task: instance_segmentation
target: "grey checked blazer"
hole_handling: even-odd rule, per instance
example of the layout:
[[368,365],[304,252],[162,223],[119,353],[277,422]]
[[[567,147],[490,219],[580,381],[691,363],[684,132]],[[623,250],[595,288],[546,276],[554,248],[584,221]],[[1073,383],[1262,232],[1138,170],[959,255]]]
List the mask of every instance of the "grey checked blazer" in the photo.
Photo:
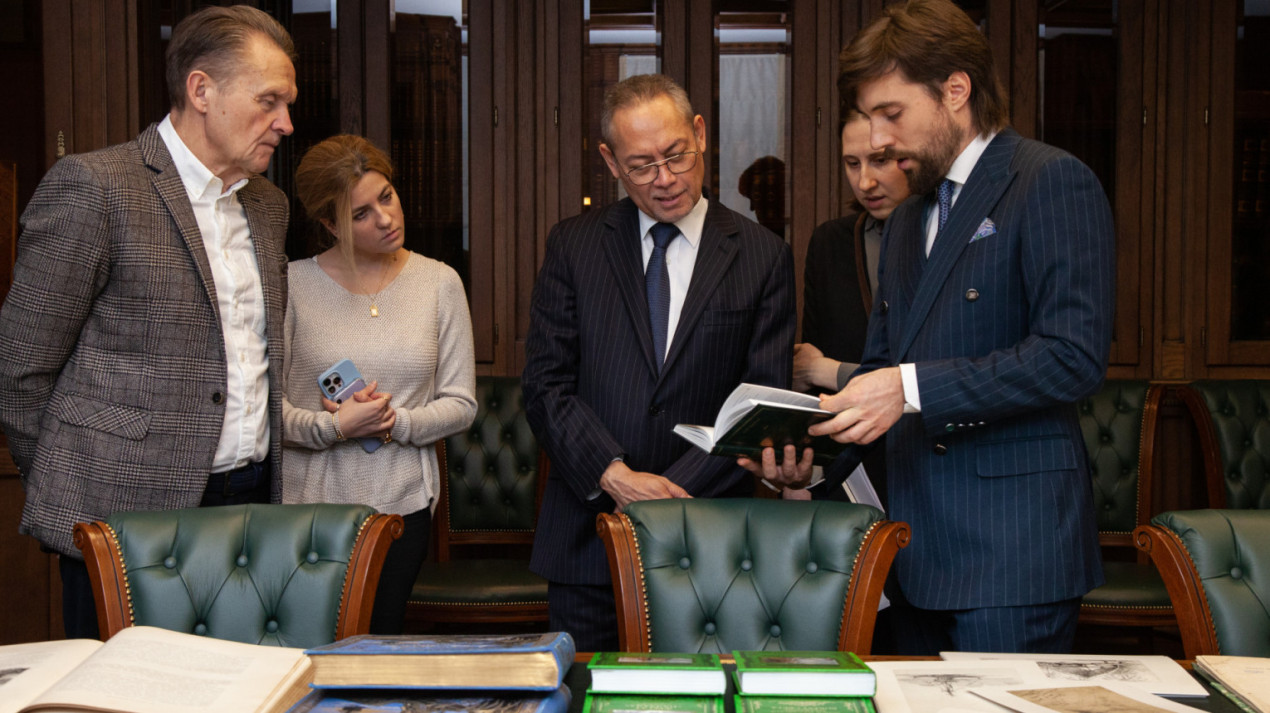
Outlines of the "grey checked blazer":
[[534,287],[522,385],[529,424],[552,460],[531,558],[531,569],[551,581],[568,584],[603,584],[609,581],[608,563],[595,526],[596,513],[613,511],[614,501],[606,495],[588,499],[609,463],[620,454],[633,470],[662,474],[697,498],[753,494],[753,478],[730,458],[709,455],[672,432],[677,423],[712,424],[725,398],[742,381],[787,388],[791,377],[795,311],[791,248],[769,231],[712,200],[709,205],[691,281],[661,373],[655,368],[636,206],[627,199],[557,224],[548,236],[545,258]]
[[879,284],[860,373],[902,363],[915,363],[922,413],[905,415],[886,434],[890,518],[912,525],[912,542],[895,560],[895,571],[906,599],[925,609],[956,609],[1043,604],[1078,597],[1103,581],[1087,460],[1074,402],[1099,390],[1107,366],[1114,310],[1114,237],[1110,206],[1093,172],[1069,154],[1006,129],[993,140],[976,163],[927,259],[925,222],[932,196],[913,196],[896,209],[885,226]]
[[[20,528],[57,552],[80,557],[72,542],[72,525],[123,510],[170,509],[199,505],[224,420],[227,367],[213,279],[200,233],[183,185],[155,124],[131,142],[60,160],[42,180],[25,211],[13,286],[0,314],[0,416],[27,495]],[[246,211],[263,286],[268,336],[270,453],[276,475],[280,461],[283,323],[287,262],[283,251],[289,208],[284,194],[261,177],[253,177],[236,195]],[[278,501],[280,478],[273,478],[273,498]]]

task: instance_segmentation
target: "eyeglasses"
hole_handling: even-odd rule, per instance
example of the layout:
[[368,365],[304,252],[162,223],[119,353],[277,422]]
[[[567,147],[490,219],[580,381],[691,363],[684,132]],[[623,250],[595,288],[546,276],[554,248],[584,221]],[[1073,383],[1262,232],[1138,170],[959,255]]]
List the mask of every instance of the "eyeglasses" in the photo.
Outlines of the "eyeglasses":
[[665,165],[672,174],[681,174],[693,169],[695,165],[699,151],[687,151],[660,161],[650,163],[631,169],[625,173],[634,185],[644,185],[654,182],[658,177],[661,166]]

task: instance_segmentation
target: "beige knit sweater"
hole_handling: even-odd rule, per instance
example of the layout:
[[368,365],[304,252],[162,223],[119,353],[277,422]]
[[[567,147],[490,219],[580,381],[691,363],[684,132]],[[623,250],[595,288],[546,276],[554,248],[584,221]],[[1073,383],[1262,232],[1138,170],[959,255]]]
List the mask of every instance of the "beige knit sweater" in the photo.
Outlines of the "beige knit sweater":
[[[283,503],[364,503],[389,514],[409,514],[432,504],[438,491],[438,468],[434,442],[471,426],[475,415],[473,337],[466,296],[459,276],[446,264],[410,252],[403,270],[378,296],[379,318],[369,316],[370,297],[348,292],[326,274],[312,258],[289,264],[289,297],[285,321]],[[391,393],[396,415],[391,442],[368,454],[355,439],[337,441],[330,415],[322,409],[317,376],[344,358],[351,359],[368,383],[378,379],[380,391]]]

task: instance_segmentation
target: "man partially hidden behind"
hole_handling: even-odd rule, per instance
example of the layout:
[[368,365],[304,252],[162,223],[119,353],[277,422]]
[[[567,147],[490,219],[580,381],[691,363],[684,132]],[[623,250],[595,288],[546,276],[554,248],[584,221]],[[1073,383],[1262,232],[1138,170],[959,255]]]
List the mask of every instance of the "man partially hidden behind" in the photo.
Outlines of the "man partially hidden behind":
[[[935,654],[941,650],[1061,652],[1071,649],[1081,595],[1103,583],[1090,480],[1074,402],[1097,391],[1105,373],[1111,339],[1114,291],[1114,246],[1110,207],[1092,171],[1066,152],[1022,137],[1007,127],[1006,104],[988,46],[975,25],[950,0],[915,0],[890,6],[850,44],[840,59],[843,103],[869,116],[873,148],[887,151],[907,174],[915,197],[899,206],[886,223],[875,305],[862,365],[842,391],[821,401],[838,416],[811,429],[845,442],[869,443],[886,433],[890,518],[911,523],[913,540],[895,561],[897,642],[903,654]],[[825,470],[840,478],[844,470],[830,466]]]
[[292,132],[288,105],[296,99],[293,42],[283,27],[265,13],[246,6],[204,8],[176,26],[167,53],[167,84],[172,103],[169,115],[128,143],[60,160],[43,178],[24,214],[13,286],[0,315],[0,416],[27,495],[19,529],[60,555],[66,637],[97,637],[97,620],[87,571],[72,538],[72,525],[127,510],[152,510],[279,500],[280,443],[282,335],[287,260],[282,251],[288,217],[286,196],[262,177],[281,138]]
[[702,195],[707,144],[704,119],[693,112],[685,92],[664,75],[638,75],[616,84],[604,97],[600,152],[630,197],[563,222],[552,228],[532,298],[523,385],[528,420],[552,460],[533,548],[531,568],[549,581],[550,627],[571,632],[580,650],[615,650],[618,645],[615,606],[604,549],[595,529],[596,515],[641,500],[676,497],[748,496],[754,480],[733,459],[708,455],[672,433],[676,423],[712,423],[727,395],[741,382],[788,387],[795,322],[792,261],[790,247],[766,229]]

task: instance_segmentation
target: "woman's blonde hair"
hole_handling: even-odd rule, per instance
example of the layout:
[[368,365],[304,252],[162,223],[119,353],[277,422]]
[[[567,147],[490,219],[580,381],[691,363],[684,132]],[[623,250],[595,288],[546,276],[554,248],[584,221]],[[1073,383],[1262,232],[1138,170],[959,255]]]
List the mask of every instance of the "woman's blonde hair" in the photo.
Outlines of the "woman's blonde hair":
[[335,241],[349,265],[353,266],[353,255],[351,190],[363,176],[372,171],[382,174],[391,183],[393,176],[393,167],[387,155],[367,139],[359,136],[343,134],[330,137],[311,147],[304,155],[295,173],[296,193],[308,216],[334,233]]

